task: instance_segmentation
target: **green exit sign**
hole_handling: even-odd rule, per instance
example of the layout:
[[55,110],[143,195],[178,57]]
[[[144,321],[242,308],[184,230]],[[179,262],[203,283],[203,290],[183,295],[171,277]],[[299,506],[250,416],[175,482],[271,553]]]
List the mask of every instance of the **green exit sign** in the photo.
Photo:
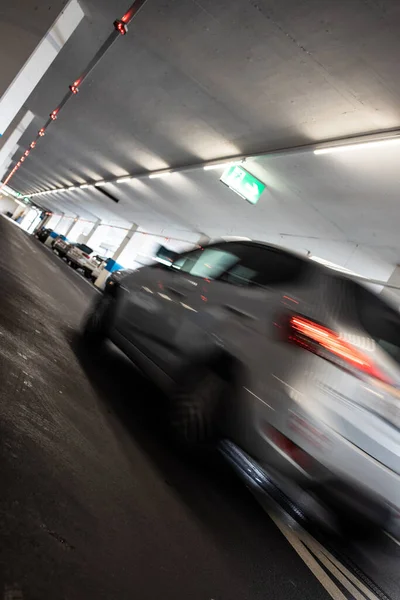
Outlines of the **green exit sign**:
[[257,203],[266,186],[259,180],[239,165],[232,165],[227,168],[222,175],[220,181],[226,185],[235,192],[253,204]]

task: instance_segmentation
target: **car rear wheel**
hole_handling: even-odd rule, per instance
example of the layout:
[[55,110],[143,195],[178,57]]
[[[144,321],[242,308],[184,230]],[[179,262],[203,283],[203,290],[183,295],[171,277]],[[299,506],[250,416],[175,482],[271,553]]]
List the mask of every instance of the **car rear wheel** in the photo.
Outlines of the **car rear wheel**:
[[83,337],[86,342],[90,344],[98,344],[102,342],[107,338],[110,328],[111,319],[113,318],[115,300],[112,296],[106,295],[101,297],[92,309],[85,322],[83,328]]
[[193,446],[213,442],[218,439],[219,431],[219,418],[221,414],[224,400],[228,386],[227,382],[214,370],[208,365],[194,368],[190,368],[185,372],[177,383],[171,398],[169,421],[175,440],[187,446]]

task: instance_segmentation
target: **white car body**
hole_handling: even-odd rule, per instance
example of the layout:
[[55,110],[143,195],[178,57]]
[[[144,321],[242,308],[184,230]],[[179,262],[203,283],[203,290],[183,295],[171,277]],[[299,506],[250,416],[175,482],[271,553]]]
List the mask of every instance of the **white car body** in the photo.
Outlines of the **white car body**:
[[84,244],[76,244],[69,249],[66,255],[67,261],[72,267],[76,268],[80,268],[84,270],[85,274],[89,275],[92,273],[93,267],[92,263],[90,261],[93,254],[93,250],[89,247]]

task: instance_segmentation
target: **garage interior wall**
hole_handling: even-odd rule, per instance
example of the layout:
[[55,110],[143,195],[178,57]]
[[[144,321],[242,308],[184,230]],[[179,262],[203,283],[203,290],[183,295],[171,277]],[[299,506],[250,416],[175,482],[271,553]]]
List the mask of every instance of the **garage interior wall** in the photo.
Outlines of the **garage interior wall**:
[[101,224],[96,230],[92,236],[88,238],[87,244],[99,254],[106,257],[112,257],[114,253],[118,248],[128,232],[128,229],[110,226],[106,224]]
[[4,196],[0,196],[0,214],[6,214],[7,212],[14,213],[14,212],[18,206],[18,203],[13,199],[9,197],[2,195]]

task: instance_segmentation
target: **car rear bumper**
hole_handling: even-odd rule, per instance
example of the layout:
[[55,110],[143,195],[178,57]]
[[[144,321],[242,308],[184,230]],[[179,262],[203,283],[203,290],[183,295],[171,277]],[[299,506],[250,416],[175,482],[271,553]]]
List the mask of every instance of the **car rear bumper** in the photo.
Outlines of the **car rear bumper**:
[[67,255],[68,260],[76,266],[76,267],[84,269],[85,268],[86,270],[86,265],[84,259],[82,260],[71,257]]
[[[303,448],[310,458],[309,466],[302,468],[271,441],[264,428],[254,448],[256,452],[255,457],[267,472],[278,475],[277,485],[288,483],[287,491],[301,489],[339,516],[354,521],[368,522],[392,531],[400,530],[400,476],[376,460],[335,432],[329,432],[328,428],[324,429],[324,435],[328,445],[319,452],[313,452],[314,448]],[[298,439],[294,442],[299,443]]]

